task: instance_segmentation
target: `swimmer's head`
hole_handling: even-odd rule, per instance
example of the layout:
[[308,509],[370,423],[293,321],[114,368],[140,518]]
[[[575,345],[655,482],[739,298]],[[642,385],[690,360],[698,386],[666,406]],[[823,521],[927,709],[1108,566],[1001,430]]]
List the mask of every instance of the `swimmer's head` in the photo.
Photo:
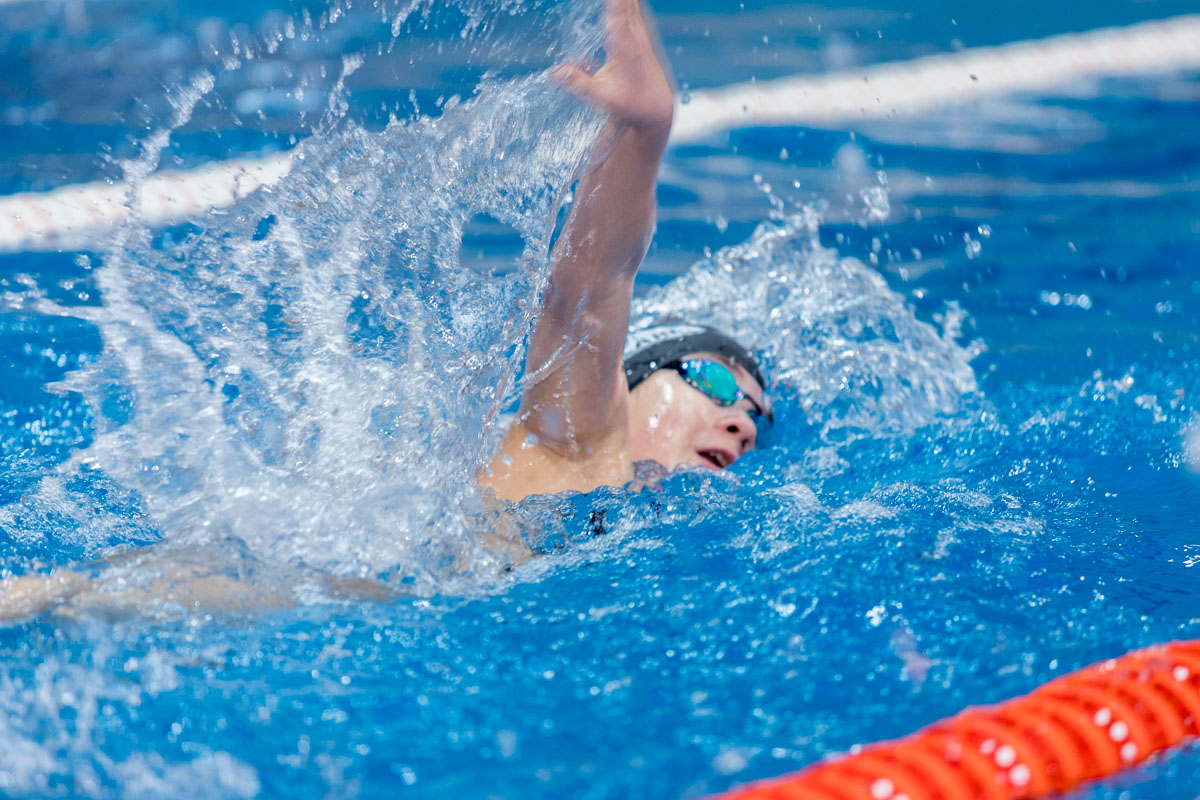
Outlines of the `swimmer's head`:
[[623,362],[630,391],[630,452],[634,460],[653,460],[667,467],[694,466],[721,469],[727,467],[755,446],[760,422],[771,418],[763,377],[755,358],[735,340],[711,328],[683,323],[656,326],[628,333]]

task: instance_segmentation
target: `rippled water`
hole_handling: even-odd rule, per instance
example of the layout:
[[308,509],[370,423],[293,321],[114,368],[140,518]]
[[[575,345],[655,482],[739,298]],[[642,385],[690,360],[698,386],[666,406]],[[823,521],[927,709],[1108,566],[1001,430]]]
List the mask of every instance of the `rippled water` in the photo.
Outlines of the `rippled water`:
[[[0,792],[12,796],[242,796],[695,797],[921,726],[970,704],[1003,700],[1077,666],[1153,642],[1199,635],[1194,600],[1200,511],[1198,155],[1188,129],[1200,106],[1195,75],[1109,82],[1044,98],[1013,98],[850,132],[795,128],[741,131],[667,153],[659,234],[639,286],[633,325],[678,315],[723,326],[763,353],[779,419],[770,440],[727,472],[662,475],[654,487],[539,499],[501,510],[479,500],[471,480],[516,396],[523,346],[567,185],[599,121],[548,85],[539,71],[564,54],[592,53],[599,42],[594,4],[460,4],[443,7],[227,8],[222,21],[187,7],[134,24],[138,6],[12,6],[4,58],[22,62],[35,93],[9,106],[3,131],[29,155],[4,159],[10,190],[126,175],[296,142],[297,165],[283,182],[227,211],[161,232],[131,224],[82,254],[7,254],[0,263],[0,343],[12,376],[0,390],[2,566],[22,575],[82,561],[99,594],[0,630]],[[729,78],[811,68],[810,39],[827,64],[881,59],[862,36],[884,31],[887,58],[952,46],[941,16],[911,23],[883,5],[854,12],[659,8],[665,42],[683,85],[722,82],[710,52],[731,52]],[[1172,797],[1195,784],[1197,759],[1186,751],[1080,796]],[[250,607],[189,609],[186,597],[155,596],[180,563],[205,576],[241,580]],[[53,57],[61,72],[107,65],[126,92],[76,107],[37,80]],[[497,531],[540,555],[517,566],[483,539]],[[355,578],[375,578],[388,590],[363,598]],[[138,67],[175,88],[139,87]],[[116,136],[95,108],[122,115]],[[967,45],[985,26],[962,20]]]

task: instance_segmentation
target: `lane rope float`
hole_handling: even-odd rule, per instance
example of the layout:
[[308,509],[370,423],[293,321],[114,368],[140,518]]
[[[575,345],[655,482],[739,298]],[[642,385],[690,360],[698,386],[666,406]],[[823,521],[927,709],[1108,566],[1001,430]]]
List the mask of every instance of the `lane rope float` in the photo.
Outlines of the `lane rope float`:
[[1026,800],[1056,796],[1141,763],[1154,754],[1195,738],[1200,732],[1200,639],[1150,647],[1053,679],[1028,694],[988,708],[972,708],[902,739],[870,745],[855,753],[819,763],[791,775],[765,780],[713,796],[710,800]]
[[[929,109],[986,97],[1025,91],[1042,91],[1088,79],[1200,70],[1200,13],[1137,24],[931,56],[813,76],[799,76],[692,92],[687,103],[679,102],[671,144],[686,144],[726,130],[757,126],[798,125],[833,128],[857,122],[916,115]],[[131,210],[150,226],[179,221],[230,205],[260,186],[275,183],[290,171],[291,157],[286,152],[262,158],[239,158],[186,171],[157,173],[135,190],[127,184],[101,182],[68,186],[40,193],[22,193],[0,198],[0,252],[67,249],[86,246],[98,234],[127,219]]]

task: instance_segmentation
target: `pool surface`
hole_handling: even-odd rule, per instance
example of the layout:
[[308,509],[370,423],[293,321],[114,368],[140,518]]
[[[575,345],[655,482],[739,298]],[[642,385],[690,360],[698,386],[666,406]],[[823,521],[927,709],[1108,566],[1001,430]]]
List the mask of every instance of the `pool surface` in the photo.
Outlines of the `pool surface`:
[[[90,600],[0,627],[0,795],[16,797],[698,798],[1026,692],[1058,674],[1156,642],[1199,637],[1200,482],[1200,75],[1190,72],[1092,80],[859,125],[738,129],[669,149],[660,178],[658,233],[638,281],[634,325],[681,313],[725,328],[763,353],[779,418],[768,442],[725,472],[654,475],[649,489],[614,488],[497,508],[477,497],[472,478],[517,396],[523,348],[565,186],[600,121],[540,76],[558,58],[596,52],[599,4],[550,2],[149,4],[139,1],[0,2],[0,195],[129,178],[247,155],[293,152],[291,174],[230,208],[163,228],[126,223],[77,250],[0,253],[0,568],[19,576],[70,566],[93,581]],[[1031,3],[903,5],[879,0],[855,7],[703,2],[655,4],[664,45],[682,92],[796,74],[813,74],[1191,13],[1187,2],[1102,2],[1083,12]],[[1200,758],[1190,746],[1074,796],[1142,800],[1195,795]],[[180,567],[239,588],[234,602],[195,608],[172,576]],[[540,555],[521,565],[482,541],[498,531]]]

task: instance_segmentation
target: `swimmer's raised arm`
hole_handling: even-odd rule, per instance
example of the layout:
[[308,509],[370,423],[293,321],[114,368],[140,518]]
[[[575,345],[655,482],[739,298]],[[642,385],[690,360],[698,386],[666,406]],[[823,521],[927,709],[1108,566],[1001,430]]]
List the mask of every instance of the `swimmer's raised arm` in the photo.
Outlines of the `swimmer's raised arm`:
[[[607,122],[596,141],[588,168],[579,182],[571,213],[552,255],[552,273],[532,335],[526,370],[534,378],[523,395],[518,424],[511,430],[498,458],[531,435],[557,457],[586,462],[594,455],[621,449],[625,435],[629,394],[621,359],[628,323],[635,274],[647,250],[654,227],[656,178],[673,118],[674,92],[658,53],[653,31],[638,0],[605,0],[606,63],[593,73],[575,64],[560,64],[550,72],[554,82],[609,115]],[[613,482],[614,476],[598,474],[594,464],[586,471],[599,479],[591,485]]]

